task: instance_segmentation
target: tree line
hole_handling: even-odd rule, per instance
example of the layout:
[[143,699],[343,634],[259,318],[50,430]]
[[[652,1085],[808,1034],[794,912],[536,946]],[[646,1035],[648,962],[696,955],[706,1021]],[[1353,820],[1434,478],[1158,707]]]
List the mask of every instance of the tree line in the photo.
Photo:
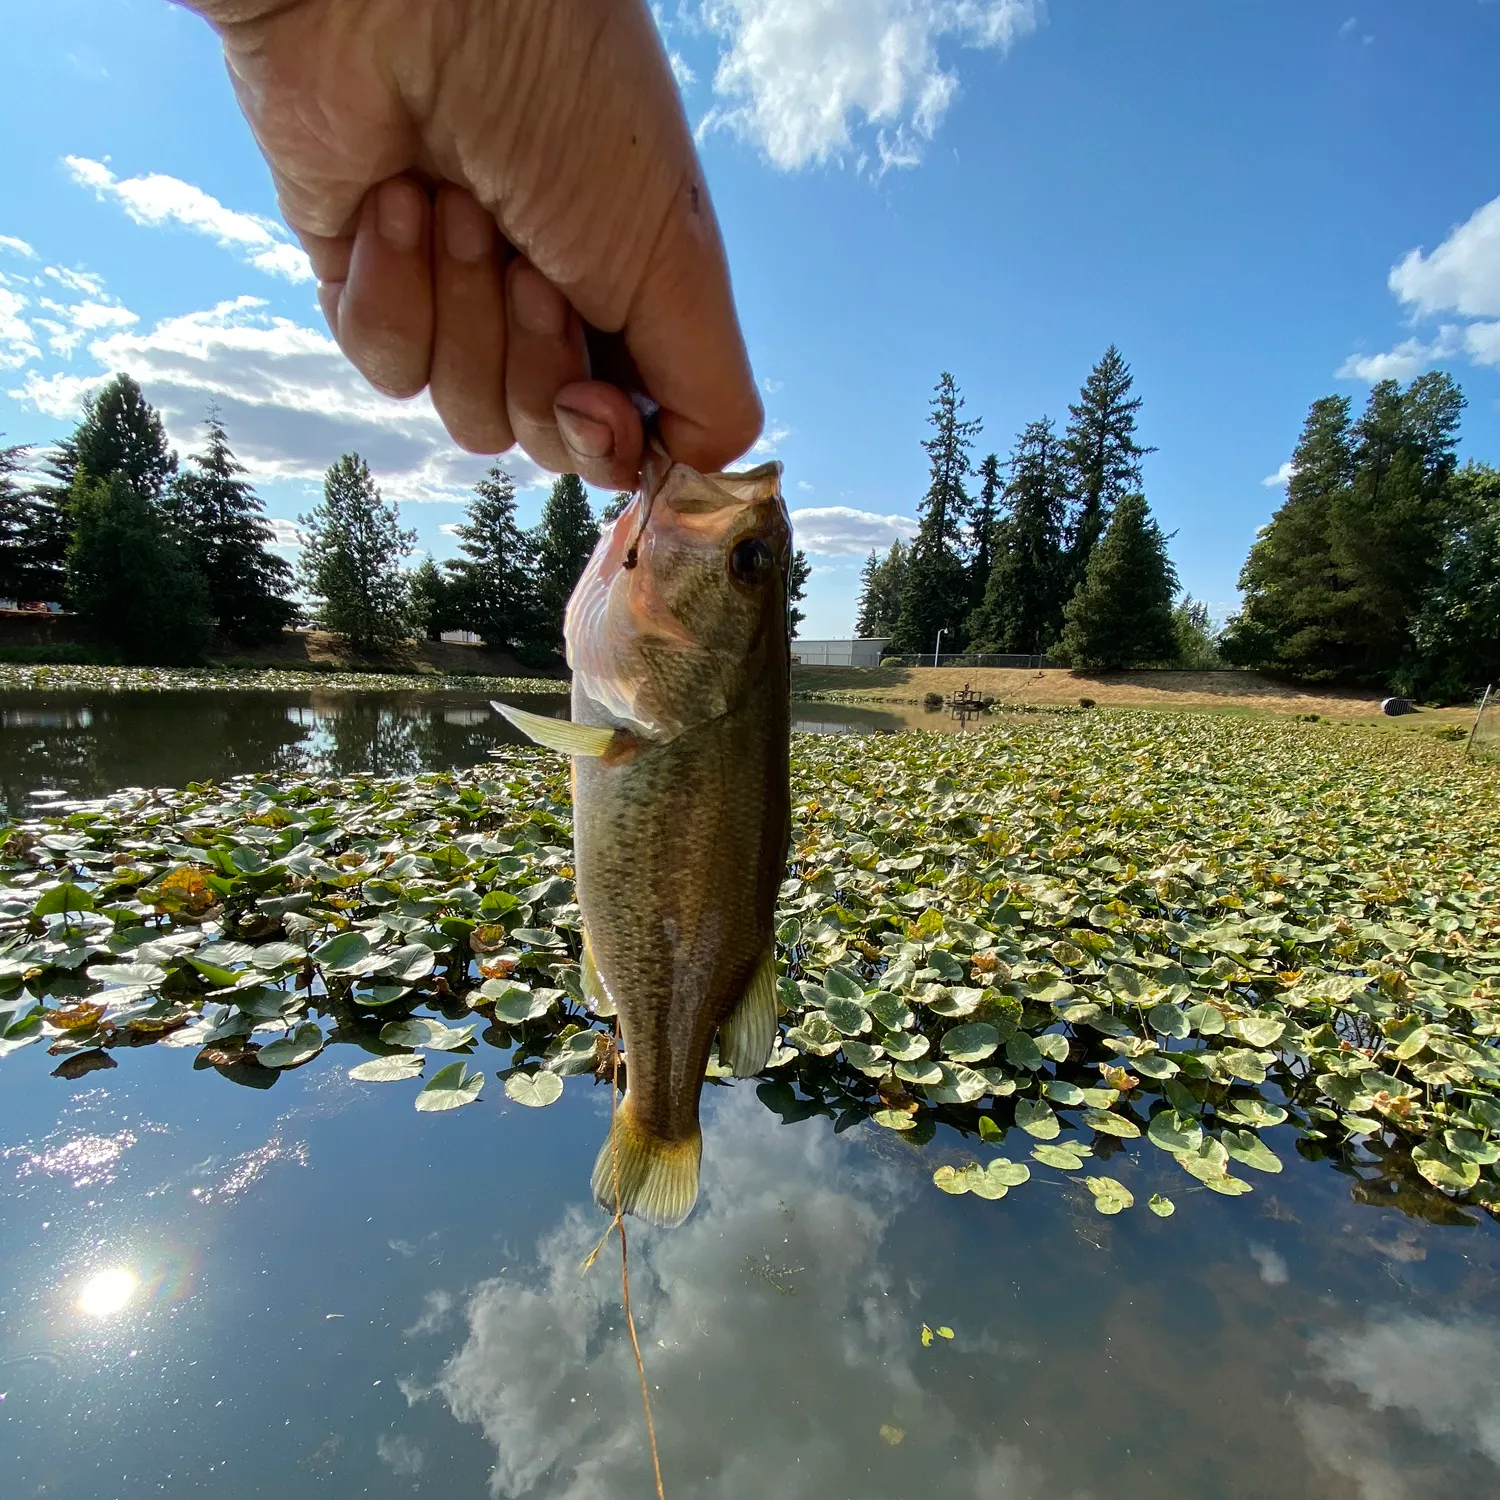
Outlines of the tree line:
[[1201,665],[1214,654],[1206,608],[1189,597],[1175,603],[1180,586],[1163,535],[1142,493],[1141,459],[1152,450],[1136,440],[1140,398],[1132,393],[1133,377],[1119,350],[1112,345],[1090,371],[1062,433],[1046,415],[1024,426],[1005,462],[992,451],[975,466],[972,458],[983,422],[961,416],[964,402],[952,374],[943,372],[930,404],[929,483],[912,543],[895,542],[883,559],[873,550],[864,565],[855,634],[887,638],[892,653],[945,651],[1046,654],[1073,666],[1098,669],[1150,665]]
[[1437,370],[1416,377],[1404,388],[1394,379],[1376,383],[1357,419],[1348,396],[1327,396],[1312,403],[1293,453],[1286,499],[1258,534],[1239,578],[1244,606],[1226,627],[1220,650],[1230,663],[1278,671],[1304,679],[1376,686],[1443,702],[1464,698],[1500,680],[1500,471],[1479,462],[1458,465],[1456,452],[1465,397],[1449,374]]
[[[523,529],[517,522],[514,482],[498,464],[476,485],[456,534],[459,557],[407,568],[417,534],[401,527],[397,505],[384,499],[364,459],[346,453],[327,470],[322,499],[299,523],[303,546],[297,570],[273,552],[274,531],[216,412],[209,412],[205,448],[182,465],[159,418],[135,381],[122,373],[86,399],[75,431],[38,457],[25,447],[0,448],[0,597],[61,602],[74,612],[89,640],[130,662],[171,663],[199,661],[215,637],[239,646],[263,645],[304,616],[363,651],[386,651],[415,635],[435,639],[444,631],[465,630],[535,666],[557,661],[565,604],[600,534],[600,520],[613,520],[631,496],[617,495],[596,520],[580,477],[565,473],[554,482],[537,527]],[[793,625],[809,568],[800,551],[793,566]]]

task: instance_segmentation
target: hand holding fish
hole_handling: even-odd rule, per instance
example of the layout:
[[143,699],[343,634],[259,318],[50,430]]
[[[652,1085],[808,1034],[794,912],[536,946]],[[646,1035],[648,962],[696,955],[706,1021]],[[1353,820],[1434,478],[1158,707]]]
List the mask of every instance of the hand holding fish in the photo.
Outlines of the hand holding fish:
[[718,228],[667,58],[643,0],[184,0],[217,27],[238,98],[270,165],[284,215],[311,258],[325,315],[343,350],[374,386],[393,396],[414,396],[426,387],[452,437],[470,451],[495,454],[517,443],[539,464],[611,489],[635,486],[643,445],[641,416],[607,369],[596,368],[587,328],[618,335],[647,395],[660,406],[659,431],[672,455],[705,471],[721,468],[753,443],[763,418],[737,321]]

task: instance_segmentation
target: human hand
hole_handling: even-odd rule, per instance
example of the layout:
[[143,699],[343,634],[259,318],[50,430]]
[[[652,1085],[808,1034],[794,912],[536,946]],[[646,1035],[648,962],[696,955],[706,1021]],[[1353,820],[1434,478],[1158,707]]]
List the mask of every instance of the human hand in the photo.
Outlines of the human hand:
[[405,398],[427,389],[453,440],[473,452],[496,453],[518,442],[537,463],[610,489],[634,486],[642,453],[642,419],[626,393],[592,365],[584,325],[620,336],[644,392],[660,405],[660,436],[674,458],[703,470],[720,469],[747,449],[760,430],[762,413],[736,317],[721,240],[669,65],[643,0],[185,0],[219,31],[236,93],[272,171],[283,213],[312,260],[323,310],[344,352],[375,387]]

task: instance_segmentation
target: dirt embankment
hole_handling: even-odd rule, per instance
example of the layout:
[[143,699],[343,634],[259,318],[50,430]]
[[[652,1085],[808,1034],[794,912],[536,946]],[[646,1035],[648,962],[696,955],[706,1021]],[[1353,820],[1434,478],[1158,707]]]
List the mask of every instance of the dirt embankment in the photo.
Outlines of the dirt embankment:
[[481,646],[432,641],[412,642],[402,649],[377,655],[360,655],[330,633],[319,631],[285,631],[278,641],[254,649],[228,648],[211,653],[215,660],[228,664],[296,670],[373,670],[414,672],[421,674],[472,674],[502,676],[567,676],[561,660],[552,672],[523,665],[507,652],[489,650]]
[[1146,671],[1092,674],[1055,668],[1036,670],[989,668],[843,668],[793,667],[793,691],[850,691],[875,699],[881,696],[919,698],[930,691],[949,695],[967,685],[1007,703],[1075,705],[1086,696],[1101,706],[1249,710],[1285,714],[1316,713],[1325,718],[1356,719],[1380,714],[1380,696],[1367,691],[1326,687],[1306,688],[1248,671]]

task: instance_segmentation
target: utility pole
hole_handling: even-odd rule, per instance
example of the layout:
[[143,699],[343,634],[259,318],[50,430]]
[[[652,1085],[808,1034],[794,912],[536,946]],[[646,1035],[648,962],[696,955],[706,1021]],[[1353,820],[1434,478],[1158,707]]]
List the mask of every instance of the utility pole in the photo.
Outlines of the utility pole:
[[940,651],[942,638],[945,632],[945,628],[938,630],[936,644],[934,654],[934,667],[940,666]]

